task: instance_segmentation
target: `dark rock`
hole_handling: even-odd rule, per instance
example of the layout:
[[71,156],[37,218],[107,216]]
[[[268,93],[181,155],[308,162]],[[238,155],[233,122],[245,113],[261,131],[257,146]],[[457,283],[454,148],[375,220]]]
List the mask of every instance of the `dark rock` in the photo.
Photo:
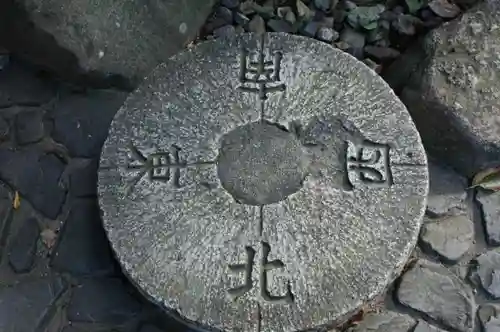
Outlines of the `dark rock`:
[[297,22],[297,19],[293,11],[290,11],[285,15],[284,20],[293,25]]
[[164,331],[154,326],[150,325],[146,325],[140,328],[139,332],[164,332]]
[[451,262],[455,261],[461,258],[469,249],[472,246],[474,237],[474,227],[472,222],[467,216],[449,216],[447,217],[443,217],[436,220],[426,220],[426,224],[423,226],[420,238],[423,243],[439,255],[445,260]]
[[2,117],[0,117],[0,141],[7,140],[9,135],[9,125],[7,121]]
[[478,317],[482,326],[484,332],[496,332],[500,330],[500,308],[498,305],[486,304],[480,307],[478,311]]
[[460,14],[461,11],[459,7],[453,3],[447,0],[431,0],[428,4],[429,8],[437,15],[444,18],[453,18]]
[[352,29],[348,27],[344,28],[346,29],[343,29],[340,35],[340,40],[345,42],[349,44],[351,47],[358,48],[363,48],[365,44],[365,35]]
[[64,170],[64,165],[61,160],[52,154],[44,155],[32,150],[28,150],[17,152],[4,149],[0,151],[0,176],[19,191],[35,208],[49,218],[55,219],[58,215],[65,198],[65,193],[63,189],[59,184],[59,180]]
[[9,251],[8,253],[10,265],[16,273],[24,273],[30,271],[34,262],[38,240],[40,232],[36,218],[27,218],[18,231],[12,243],[9,247]]
[[42,110],[38,109],[34,109],[32,110],[28,110],[21,112],[16,115],[15,120],[16,143],[22,145],[32,143],[39,141],[43,138],[44,134],[43,114]]
[[491,245],[500,245],[500,193],[487,193],[484,191],[479,191],[476,197],[477,200],[480,204],[487,237],[487,242]]
[[439,265],[424,260],[420,260],[410,269],[403,276],[397,290],[397,298],[402,304],[425,314],[431,318],[441,322],[448,327],[464,332],[473,330],[474,324],[474,316],[475,304],[473,295],[468,285]]
[[428,164],[429,170],[430,184],[427,207],[427,211],[433,215],[441,215],[446,213],[453,209],[465,209],[464,201],[465,201],[467,195],[466,190],[467,184],[467,180],[449,168],[438,164],[430,160]]
[[121,105],[126,97],[126,93],[120,93],[112,91],[93,90],[85,94],[73,94],[62,98],[55,108],[52,115],[54,120],[53,138],[67,147],[73,156],[84,157],[94,157],[99,155],[103,143],[107,136],[108,128],[112,120],[114,115]]
[[287,22],[283,20],[272,19],[267,22],[267,25],[272,31],[277,32],[283,32],[290,33],[294,32],[294,30],[292,26]]
[[46,316],[55,302],[60,296],[64,290],[65,286],[62,279],[58,278],[44,278],[38,280],[21,282],[11,287],[7,287],[0,289],[0,331],[37,331],[37,327]]
[[321,21],[321,25],[324,27],[331,28],[333,29],[335,22],[334,17],[324,17]]
[[409,15],[398,15],[396,19],[392,22],[392,26],[399,34],[408,36],[412,36],[416,34],[417,30],[416,26],[419,24],[422,25],[422,24],[416,17]]
[[107,324],[123,324],[136,318],[142,309],[141,304],[131,295],[130,290],[120,279],[86,279],[78,286],[73,289],[73,293],[67,311],[67,316],[70,322],[87,322]]
[[0,2],[0,20],[3,24],[0,30],[0,38],[8,49],[32,63],[44,66],[64,78],[87,84],[106,85],[112,84],[129,89],[158,64],[183,48],[186,43],[194,39],[211,11],[215,1],[210,0],[158,1],[141,2],[131,1],[124,5],[117,5],[113,2],[66,0],[62,1],[26,0],[17,1],[8,0]]
[[[316,8],[324,12],[329,12],[332,7],[333,0],[314,0],[314,4]],[[336,0],[335,2],[337,2]]]
[[214,36],[219,38],[220,37],[226,37],[233,36],[236,32],[236,30],[234,26],[230,25],[226,25],[226,26],[221,27],[214,30],[213,33]]
[[51,264],[55,269],[77,275],[108,275],[115,272],[115,267],[111,250],[100,219],[99,208],[95,199],[74,199],[67,219],[60,235],[60,240],[52,259]]
[[330,43],[338,39],[340,34],[331,28],[324,27],[320,27],[316,35],[319,40]]
[[[2,181],[0,181],[0,232],[5,232],[6,227],[9,227],[12,217],[13,205],[12,203],[14,198],[14,194],[10,188]],[[3,256],[3,248],[0,248],[0,255]]]
[[423,320],[419,320],[418,323],[415,328],[412,332],[446,332],[446,331],[431,325],[425,321]]
[[365,53],[369,56],[377,60],[382,62],[392,60],[400,56],[400,52],[395,49],[388,47],[383,47],[367,45],[364,49]]
[[308,37],[315,37],[320,27],[321,26],[319,22],[315,22],[314,21],[307,23],[301,30],[301,34]]
[[378,332],[401,331],[408,331],[414,326],[416,322],[412,317],[405,315],[389,311],[384,311],[380,312],[374,313],[369,313],[363,317],[364,318],[353,327],[349,328],[346,332]]
[[221,6],[216,9],[216,14],[215,12],[216,17],[221,19],[228,24],[232,24],[233,22],[233,12],[229,9],[225,7],[221,7]]
[[478,256],[475,260],[476,264],[476,268],[471,277],[478,279],[481,285],[486,292],[491,296],[496,299],[500,298],[500,251],[490,251]]
[[7,66],[9,63],[10,58],[8,54],[1,54],[0,57],[0,71],[7,67]]
[[228,8],[233,9],[237,9],[240,4],[240,0],[221,0],[221,5]]
[[[0,72],[0,107],[5,107],[13,105],[29,105],[38,106],[48,102],[55,96],[55,90],[54,86],[51,82],[45,81],[35,76],[32,71],[30,71],[18,64],[12,61]],[[2,1],[0,5],[1,7],[4,2]]]
[[500,5],[498,1],[486,0],[473,9],[466,12],[459,18],[434,30],[414,46],[409,48],[401,60],[394,63],[387,70],[386,79],[407,106],[416,124],[428,152],[464,175],[470,177],[487,168],[497,166],[500,155],[500,124],[490,119],[497,117],[500,100],[500,87],[494,77],[500,72],[500,64],[486,60],[496,56],[496,48],[500,40],[500,30],[493,27],[500,25]]
[[80,197],[97,196],[97,172],[99,163],[98,159],[93,159],[91,160],[86,160],[80,165],[74,168],[69,176],[70,181],[69,186],[69,191],[72,196],[76,197]]
[[259,15],[254,15],[254,16],[247,26],[247,30],[250,32],[258,33],[262,33],[266,32],[266,25],[264,19]]

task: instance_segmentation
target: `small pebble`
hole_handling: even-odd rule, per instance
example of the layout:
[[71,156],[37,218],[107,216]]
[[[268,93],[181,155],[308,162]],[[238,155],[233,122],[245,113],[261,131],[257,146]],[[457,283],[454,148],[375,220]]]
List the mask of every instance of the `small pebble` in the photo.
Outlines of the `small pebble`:
[[287,13],[284,19],[288,22],[293,25],[294,24],[296,23],[296,18],[294,13],[292,12],[294,11],[291,11]]
[[240,4],[240,0],[221,0],[221,5],[228,8],[233,9],[237,8]]
[[302,28],[301,32],[304,36],[311,37],[315,37],[318,31],[320,26],[319,22],[315,22],[313,21],[308,23]]
[[363,60],[363,64],[364,62],[369,68],[373,70],[378,74],[380,74],[382,70],[382,66],[374,61],[368,58],[367,58]]
[[431,0],[428,5],[431,10],[436,14],[441,17],[446,18],[453,18],[459,15],[461,11],[459,7],[456,5],[452,3],[447,0]]
[[284,19],[287,14],[287,13],[292,12],[292,8],[290,7],[278,7],[277,10],[277,16],[282,19]]
[[324,17],[321,22],[321,25],[328,28],[333,28],[334,26],[335,20],[334,22],[334,17]]
[[247,28],[249,32],[260,33],[265,33],[266,31],[265,23],[264,19],[260,16],[259,15],[255,15],[249,23],[247,27]]
[[319,40],[330,43],[338,39],[339,37],[339,33],[331,28],[324,27],[320,27],[318,31],[317,30],[317,35],[316,35]]
[[221,6],[217,8],[216,13],[215,12],[216,17],[221,19],[225,22],[229,24],[232,24],[233,22],[233,13],[230,9]]
[[247,15],[254,14],[255,12],[255,4],[252,0],[248,0],[243,2],[239,5],[239,10],[242,14]]
[[227,25],[216,29],[213,31],[213,35],[217,38],[222,37],[226,37],[233,36],[236,32],[236,30],[234,26],[230,25]]
[[398,32],[403,35],[405,35],[412,36],[416,34],[415,18],[416,20],[417,18],[410,15],[399,15],[396,20],[395,19],[392,23],[393,28]]
[[297,0],[297,11],[298,17],[307,21],[311,20],[314,15],[314,11],[313,11],[308,7],[304,3],[303,1],[299,0]]
[[368,56],[372,57],[377,60],[383,62],[388,60],[392,60],[400,56],[400,52],[397,50],[389,47],[369,46],[369,45],[364,48],[365,52]]
[[267,25],[272,31],[277,32],[283,32],[290,33],[294,32],[294,30],[292,26],[287,22],[283,20],[273,19],[272,19],[267,22]]
[[363,48],[365,45],[365,35],[351,28],[347,27],[342,30],[342,31],[340,35],[340,40],[345,42],[349,44],[351,47],[358,48]]
[[234,16],[234,20],[238,25],[245,26],[250,22],[250,19],[245,15],[241,13],[237,12],[236,12]]
[[326,13],[330,11],[332,3],[332,0],[314,0],[314,4],[316,8]]

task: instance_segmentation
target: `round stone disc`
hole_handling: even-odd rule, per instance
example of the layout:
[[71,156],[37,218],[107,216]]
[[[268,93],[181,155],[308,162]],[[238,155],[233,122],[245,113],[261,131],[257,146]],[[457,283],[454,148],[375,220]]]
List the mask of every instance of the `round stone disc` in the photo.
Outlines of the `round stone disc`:
[[116,114],[101,156],[99,175],[99,193],[105,228],[118,258],[129,277],[150,297],[187,320],[208,328],[229,331],[296,331],[327,325],[358,309],[363,303],[381,293],[402,267],[415,244],[424,211],[428,187],[427,160],[417,131],[404,106],[379,76],[349,55],[315,40],[284,34],[242,34],[233,38],[206,42],[175,56],[154,71]]

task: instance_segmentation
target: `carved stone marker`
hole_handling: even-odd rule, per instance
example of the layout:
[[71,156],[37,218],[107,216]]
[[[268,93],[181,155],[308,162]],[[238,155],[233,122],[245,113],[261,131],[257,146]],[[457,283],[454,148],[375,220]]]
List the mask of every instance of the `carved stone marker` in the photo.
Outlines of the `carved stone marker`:
[[297,331],[330,324],[359,308],[364,302],[381,293],[402,267],[414,246],[425,207],[428,183],[427,160],[418,134],[404,106],[384,82],[375,73],[352,57],[323,43],[302,37],[280,34],[244,35],[208,42],[175,56],[155,70],[139,89],[131,95],[114,119],[102,153],[99,175],[99,192],[105,227],[117,256],[128,275],[150,297],[187,320],[201,326],[228,331]]

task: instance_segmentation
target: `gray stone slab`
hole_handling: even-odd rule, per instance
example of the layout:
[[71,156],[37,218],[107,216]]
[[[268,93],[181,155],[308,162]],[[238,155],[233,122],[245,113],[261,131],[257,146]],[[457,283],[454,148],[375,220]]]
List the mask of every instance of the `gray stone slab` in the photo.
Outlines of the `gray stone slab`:
[[459,259],[466,253],[473,244],[474,236],[474,226],[472,221],[466,216],[462,215],[460,216],[448,216],[433,220],[427,219],[422,229],[420,238],[424,247],[433,251],[442,257],[441,258],[449,262],[457,261]]
[[381,311],[383,312],[370,313],[363,317],[363,320],[354,326],[348,329],[347,332],[385,332],[389,331],[394,332],[408,332],[416,325],[416,321],[410,316],[394,312],[388,311]]
[[475,270],[472,276],[479,281],[484,290],[492,297],[496,299],[500,298],[500,250],[493,250],[485,253],[479,256],[475,259],[477,265]]
[[455,330],[464,332],[472,331],[474,327],[474,321],[475,303],[472,291],[468,285],[445,268],[437,264],[424,260],[420,260],[410,269],[403,276],[397,290],[397,299],[403,304],[426,315],[431,318]]
[[[184,318],[203,326],[231,331],[283,331],[302,330],[330,323],[357,309],[366,301],[381,293],[400,270],[415,244],[425,207],[428,188],[427,160],[417,132],[406,109],[381,78],[354,58],[322,42],[291,35],[272,33],[263,37],[249,34],[204,43],[176,56],[155,70],[139,89],[130,96],[114,118],[101,156],[98,187],[104,224],[118,258],[126,272],[145,293],[164,306],[177,312]],[[264,60],[265,75],[259,72],[259,59]]]
[[476,200],[480,203],[482,213],[483,221],[485,228],[486,232],[487,240],[490,245],[500,245],[500,193],[494,193],[488,192],[481,190],[479,190],[476,196]]

